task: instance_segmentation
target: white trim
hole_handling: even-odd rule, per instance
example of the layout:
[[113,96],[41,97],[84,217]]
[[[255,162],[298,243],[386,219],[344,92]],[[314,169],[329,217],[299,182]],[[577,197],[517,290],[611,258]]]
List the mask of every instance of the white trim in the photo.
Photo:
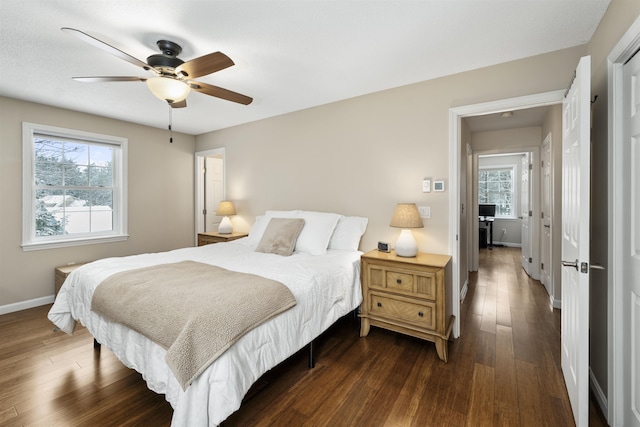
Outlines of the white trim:
[[608,121],[609,125],[608,142],[608,183],[608,237],[609,252],[607,273],[609,282],[608,295],[608,401],[607,421],[613,426],[622,426],[624,418],[624,402],[623,387],[624,379],[622,350],[624,338],[621,334],[624,297],[622,291],[623,285],[622,244],[623,238],[621,201],[622,197],[621,191],[623,179],[621,168],[614,167],[621,163],[623,123],[622,117],[623,103],[622,85],[623,81],[623,64],[629,60],[640,47],[640,18],[639,16],[612,50],[607,59],[608,79]]
[[53,294],[49,296],[47,296],[29,300],[0,306],[0,315],[16,312],[53,303],[55,298]]
[[460,302],[462,303],[464,300],[468,291],[468,280],[465,280],[465,282],[461,290],[460,295]]
[[460,281],[458,268],[460,253],[458,237],[460,224],[460,184],[459,180],[460,172],[461,140],[460,126],[462,117],[483,115],[506,111],[512,111],[561,103],[564,95],[564,89],[537,94],[451,108],[449,110],[449,178],[450,186],[449,211],[451,220],[449,228],[449,247],[452,254],[452,289],[453,313],[456,317],[454,324],[453,333],[454,339],[460,336]]
[[601,410],[603,414],[608,414],[608,403],[607,398],[590,366],[589,373],[590,387]]

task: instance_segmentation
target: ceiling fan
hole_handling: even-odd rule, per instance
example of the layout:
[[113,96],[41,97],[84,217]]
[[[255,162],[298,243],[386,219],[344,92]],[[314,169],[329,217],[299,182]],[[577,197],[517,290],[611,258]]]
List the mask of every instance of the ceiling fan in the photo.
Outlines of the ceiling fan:
[[145,82],[150,90],[156,97],[169,103],[172,108],[181,108],[186,107],[186,98],[191,90],[222,99],[246,105],[250,104],[253,100],[252,98],[223,88],[196,81],[192,79],[216,72],[234,65],[234,63],[228,56],[221,52],[214,52],[186,62],[178,58],[182,50],[181,46],[171,41],[165,40],[158,40],[157,45],[162,53],[149,56],[146,63],[96,38],[76,29],[64,27],[61,30],[126,61],[153,73],[153,77],[115,76],[73,77],[74,80],[84,82],[116,82],[139,81]]

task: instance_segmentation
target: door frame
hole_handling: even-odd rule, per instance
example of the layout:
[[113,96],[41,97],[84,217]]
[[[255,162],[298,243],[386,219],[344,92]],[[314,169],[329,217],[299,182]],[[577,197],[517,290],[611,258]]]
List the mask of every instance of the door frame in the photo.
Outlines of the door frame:
[[199,214],[204,208],[203,201],[201,196],[204,190],[204,176],[203,172],[205,158],[212,156],[218,156],[222,158],[223,166],[223,199],[226,199],[226,167],[225,148],[217,148],[194,153],[194,182],[195,191],[194,198],[195,202],[194,215],[194,236],[196,246],[197,244],[197,234],[202,231],[199,228]]
[[[610,124],[608,134],[608,182],[608,218],[609,252],[607,273],[609,282],[608,293],[608,394],[605,401],[598,402],[603,409],[607,407],[607,419],[610,425],[622,425],[624,414],[623,377],[624,379],[622,346],[624,338],[620,332],[622,330],[624,297],[623,293],[622,260],[623,247],[622,210],[621,204],[623,178],[621,168],[614,167],[621,162],[623,126],[623,66],[640,48],[640,17],[638,17],[615,46],[607,58],[608,92],[608,123]],[[605,398],[597,395],[598,400]]]
[[[545,225],[542,216],[544,200],[543,199],[543,183],[544,168],[542,165],[542,161],[544,154],[544,149],[545,145],[549,146],[550,157],[548,166],[550,170],[550,174],[548,194],[548,213],[551,222],[554,209],[554,175],[553,170],[554,164],[552,132],[549,132],[545,137],[540,148],[540,165],[539,169],[540,185],[540,215],[538,219],[540,223],[540,265],[542,265],[543,259],[543,251],[545,248],[543,241],[544,232],[543,228]],[[550,302],[554,307],[559,308],[560,304],[555,301],[554,292],[553,267],[554,269],[553,254],[554,225],[552,221],[549,231],[549,241],[545,251],[548,252],[548,263],[546,271],[549,273],[546,279],[546,283],[543,283],[550,297]],[[540,267],[540,280],[542,283],[543,275],[543,271]]]
[[[461,118],[503,112],[557,104],[562,102],[565,90],[557,90],[530,95],[449,108],[449,180],[451,190],[449,196],[449,211],[452,217],[449,229],[449,247],[452,254],[452,310],[455,320],[452,335],[456,338],[460,336],[460,296],[466,294],[466,289],[460,289],[460,275],[459,268],[461,252],[458,237],[460,233],[461,222],[460,177],[460,161],[462,150],[461,133]],[[465,247],[465,257],[468,252]],[[466,216],[470,211],[466,210]]]

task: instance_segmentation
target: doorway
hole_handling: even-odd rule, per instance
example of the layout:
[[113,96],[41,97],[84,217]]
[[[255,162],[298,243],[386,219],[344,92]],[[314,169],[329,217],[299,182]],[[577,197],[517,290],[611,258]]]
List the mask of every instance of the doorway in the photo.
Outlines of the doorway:
[[226,190],[225,179],[226,175],[225,158],[225,152],[224,148],[195,152],[195,223],[196,227],[195,234],[197,239],[197,233],[216,231],[221,219],[216,213],[217,206],[226,196]]
[[[465,167],[462,157],[463,150],[462,133],[468,133],[468,129],[463,129],[462,119],[498,113],[528,109],[538,107],[561,104],[563,99],[564,91],[559,90],[550,92],[459,107],[451,108],[449,115],[450,131],[449,136],[450,158],[450,172],[449,176],[451,192],[449,201],[453,224],[450,228],[450,246],[452,254],[452,297],[453,305],[452,310],[456,319],[453,330],[453,334],[456,338],[460,336],[460,298],[467,290],[462,288],[465,283],[462,279],[468,276],[467,266],[468,259],[462,261],[460,257],[465,256],[470,252],[467,247],[461,248],[459,243],[466,240],[467,236],[461,237],[461,233],[466,233],[471,227],[463,227],[462,220],[462,211],[467,215],[465,224],[475,217],[468,215],[477,215],[477,211],[464,210],[465,201],[461,200],[461,186],[467,183],[461,181],[460,167]],[[465,271],[460,270],[463,265]]]

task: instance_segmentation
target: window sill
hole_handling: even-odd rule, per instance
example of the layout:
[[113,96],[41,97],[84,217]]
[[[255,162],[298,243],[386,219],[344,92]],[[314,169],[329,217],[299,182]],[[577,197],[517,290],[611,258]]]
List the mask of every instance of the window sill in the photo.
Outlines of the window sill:
[[42,242],[37,242],[23,243],[22,246],[23,251],[30,251],[70,247],[94,244],[98,244],[125,241],[129,238],[129,234],[123,235],[114,235],[102,237],[92,237],[83,239],[50,241]]

